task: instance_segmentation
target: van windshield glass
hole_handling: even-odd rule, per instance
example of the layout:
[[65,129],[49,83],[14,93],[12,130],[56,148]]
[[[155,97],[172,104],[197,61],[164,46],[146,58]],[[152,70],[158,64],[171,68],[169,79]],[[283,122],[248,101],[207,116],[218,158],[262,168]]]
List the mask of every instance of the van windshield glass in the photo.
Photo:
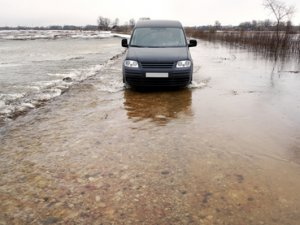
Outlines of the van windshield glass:
[[133,47],[184,47],[186,46],[186,42],[183,30],[180,28],[163,28],[159,27],[161,28],[136,28],[132,36],[130,46]]

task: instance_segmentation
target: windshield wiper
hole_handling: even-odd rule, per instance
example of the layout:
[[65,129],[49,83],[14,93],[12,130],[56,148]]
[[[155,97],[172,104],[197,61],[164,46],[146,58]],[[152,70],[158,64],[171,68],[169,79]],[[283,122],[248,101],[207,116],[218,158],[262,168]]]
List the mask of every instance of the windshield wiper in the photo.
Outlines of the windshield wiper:
[[130,47],[135,47],[144,48],[146,46],[134,45],[130,45]]
[[162,48],[159,46],[146,46],[134,45],[130,45],[130,47],[134,47],[145,48]]

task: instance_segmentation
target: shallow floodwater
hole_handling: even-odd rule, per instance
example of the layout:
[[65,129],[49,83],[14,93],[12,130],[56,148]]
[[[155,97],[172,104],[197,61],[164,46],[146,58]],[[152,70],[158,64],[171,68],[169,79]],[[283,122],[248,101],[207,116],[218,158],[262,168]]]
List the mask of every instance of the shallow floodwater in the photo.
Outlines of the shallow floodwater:
[[[111,38],[113,34],[97,32],[91,33],[83,33],[79,31],[70,32],[54,31],[0,31],[0,123],[14,117],[40,105],[45,102],[60,95],[67,90],[70,86],[98,73],[111,57],[121,53],[123,50],[120,44],[120,38]],[[122,82],[118,88],[122,88]]]
[[224,224],[229,225],[286,224],[295,225],[300,223],[300,87],[299,63],[295,60],[276,62],[263,58],[244,49],[231,49],[225,46],[199,41],[198,47],[192,49],[195,67],[194,82],[190,87],[181,90],[140,92],[129,89],[110,91],[114,84],[121,82],[121,57],[108,62],[97,75],[71,87],[67,92],[37,109],[8,123],[1,129],[0,146],[0,224]]

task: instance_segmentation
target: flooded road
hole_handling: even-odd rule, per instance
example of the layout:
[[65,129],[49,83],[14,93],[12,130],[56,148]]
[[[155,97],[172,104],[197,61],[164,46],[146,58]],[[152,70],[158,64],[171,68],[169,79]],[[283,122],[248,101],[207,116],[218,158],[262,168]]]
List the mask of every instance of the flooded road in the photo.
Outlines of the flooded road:
[[110,61],[97,75],[71,87],[69,91],[44,105],[10,122],[0,130],[0,224],[218,224],[239,225],[276,224],[295,225],[300,223],[300,87],[299,63],[295,60],[275,63],[242,49],[230,49],[224,46],[201,42],[192,51],[195,67],[194,82],[189,88],[171,91],[139,92],[129,89],[121,90],[121,58]]
[[[33,39],[45,37],[44,35],[48,34],[48,36],[63,34],[60,32],[44,31],[41,36],[32,31],[31,37],[25,32],[11,31],[12,35],[1,37],[6,32],[0,31],[0,127],[8,120],[13,119],[19,115],[25,113],[51,99],[61,95],[71,86],[97,74],[109,59],[121,53],[123,49],[119,44],[121,38],[106,37],[100,38],[99,35],[113,35],[99,32],[92,36],[87,32],[75,32],[74,37],[69,37],[49,39]],[[4,37],[9,38],[17,38],[16,40],[3,39]],[[120,90],[124,86],[120,82]],[[77,38],[80,34],[84,37]],[[24,39],[20,41],[18,38]]]

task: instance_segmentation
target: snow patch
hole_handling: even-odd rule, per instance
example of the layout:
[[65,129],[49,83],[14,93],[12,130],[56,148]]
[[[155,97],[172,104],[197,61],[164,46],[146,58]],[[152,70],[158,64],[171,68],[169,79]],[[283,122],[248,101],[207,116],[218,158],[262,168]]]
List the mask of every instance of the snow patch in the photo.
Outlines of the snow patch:
[[112,33],[109,31],[89,31],[67,30],[46,30],[48,31],[40,30],[2,30],[4,31],[0,31],[0,40],[28,40],[49,39],[54,39],[52,40],[59,39],[67,38],[74,39],[98,39],[115,37],[122,38],[130,38],[130,35],[116,33]]

